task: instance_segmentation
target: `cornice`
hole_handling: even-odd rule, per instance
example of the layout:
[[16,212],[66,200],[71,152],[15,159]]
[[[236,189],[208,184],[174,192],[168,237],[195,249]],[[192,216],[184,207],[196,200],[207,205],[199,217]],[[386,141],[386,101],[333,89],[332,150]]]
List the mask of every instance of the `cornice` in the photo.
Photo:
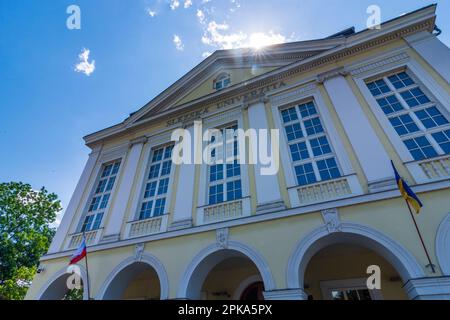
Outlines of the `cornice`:
[[[213,93],[163,112],[151,117],[132,123],[126,122],[85,137],[86,144],[90,144],[125,130],[132,127],[138,127],[149,122],[163,117],[171,113],[178,112],[186,108],[194,108],[202,105],[213,104],[221,101],[244,93],[285,79],[308,71],[346,58],[387,44],[396,40],[421,31],[426,30],[431,32],[434,28],[435,16],[433,12],[428,13],[430,8],[423,9],[427,14],[421,21],[408,25],[404,26],[400,29],[395,30],[395,26],[393,27],[389,25],[378,32],[370,30],[356,34],[357,40],[357,44],[353,44],[352,37],[347,38],[344,43],[334,48],[327,51],[277,69],[239,84],[235,85],[220,92]],[[386,29],[394,29],[388,33],[384,33]],[[153,104],[158,104],[160,99],[156,100]],[[367,32],[367,37],[364,39],[365,32]],[[395,24],[392,21],[388,24]],[[411,20],[410,16],[407,21]],[[139,119],[138,115],[135,119]]]

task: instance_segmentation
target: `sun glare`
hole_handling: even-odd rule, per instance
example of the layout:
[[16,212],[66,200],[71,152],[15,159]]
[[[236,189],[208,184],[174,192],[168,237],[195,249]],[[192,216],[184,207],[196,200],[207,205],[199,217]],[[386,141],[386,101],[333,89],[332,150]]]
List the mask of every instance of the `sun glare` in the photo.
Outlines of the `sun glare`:
[[255,49],[255,50],[259,50],[263,48],[264,47],[275,44],[282,43],[286,40],[285,39],[282,35],[276,34],[270,33],[272,34],[267,34],[260,32],[256,33],[252,33],[249,37],[248,39],[249,41],[249,46]]

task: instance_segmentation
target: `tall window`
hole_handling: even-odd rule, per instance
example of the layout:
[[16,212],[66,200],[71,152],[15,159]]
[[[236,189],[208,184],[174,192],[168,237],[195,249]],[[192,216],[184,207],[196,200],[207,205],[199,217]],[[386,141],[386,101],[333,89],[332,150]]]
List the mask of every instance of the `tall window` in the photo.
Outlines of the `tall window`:
[[298,185],[305,185],[321,181],[337,178],[341,176],[335,155],[330,144],[319,114],[313,100],[282,110],[281,114],[292,160],[294,165],[294,169]]
[[163,215],[165,211],[166,201],[169,185],[170,174],[172,166],[172,153],[173,145],[162,147],[152,150],[149,168],[144,191],[143,200],[140,210],[139,215],[140,220]]
[[227,87],[231,84],[230,75],[226,73],[222,73],[214,80],[214,84],[213,85],[215,90],[219,90],[223,89]]
[[[241,168],[238,159],[238,143],[237,138],[235,135],[236,125],[232,125],[221,129],[223,140],[222,145],[215,148],[211,151],[211,156],[213,160],[223,160],[223,163],[215,163],[209,166],[208,171],[208,204],[215,204],[242,198]],[[213,136],[210,142],[215,142],[215,137]]]
[[120,160],[104,165],[101,172],[100,178],[97,184],[93,195],[89,205],[88,210],[83,223],[82,227],[81,232],[94,230],[99,229],[101,224],[104,213],[110,199],[112,189],[113,189],[120,166]]
[[447,115],[444,115],[439,105],[428,96],[406,71],[403,71],[381,77],[376,80],[367,83],[367,86],[391,124],[415,160],[421,160],[434,157],[445,154],[450,154],[450,127]]

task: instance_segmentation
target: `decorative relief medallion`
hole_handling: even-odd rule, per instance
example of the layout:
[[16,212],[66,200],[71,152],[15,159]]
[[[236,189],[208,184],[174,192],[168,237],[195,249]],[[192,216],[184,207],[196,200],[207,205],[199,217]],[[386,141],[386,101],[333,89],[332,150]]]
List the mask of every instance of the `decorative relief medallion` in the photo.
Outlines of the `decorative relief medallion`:
[[216,242],[218,246],[219,247],[225,249],[229,248],[228,247],[229,231],[229,229],[227,228],[216,229]]
[[135,260],[139,262],[140,261],[142,260],[142,256],[144,251],[144,248],[145,244],[143,243],[139,243],[135,245]]
[[339,217],[338,210],[335,208],[331,209],[321,210],[322,217],[329,233],[340,232],[342,231],[340,218]]

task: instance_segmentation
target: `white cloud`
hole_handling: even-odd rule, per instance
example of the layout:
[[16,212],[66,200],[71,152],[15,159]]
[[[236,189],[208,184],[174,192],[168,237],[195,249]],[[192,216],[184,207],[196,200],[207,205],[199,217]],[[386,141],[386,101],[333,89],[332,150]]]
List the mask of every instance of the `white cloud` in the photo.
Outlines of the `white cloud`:
[[184,8],[188,8],[192,6],[193,4],[192,0],[185,0],[184,3]]
[[257,49],[259,49],[265,46],[292,41],[292,37],[287,37],[279,33],[276,33],[272,31],[266,32],[246,33],[242,31],[234,32],[229,32],[229,25],[225,23],[220,24],[215,21],[210,21],[204,29],[204,33],[201,40],[205,44],[220,49],[230,49],[250,47]]
[[176,10],[180,5],[180,4],[179,0],[171,0],[170,3],[170,5],[169,5],[172,10]]
[[184,50],[184,44],[182,42],[181,38],[177,35],[175,34],[173,37],[173,41],[177,50],[182,51]]
[[146,8],[146,11],[149,16],[153,18],[154,17],[157,15],[157,12],[153,10],[149,9],[151,8]]
[[202,57],[205,58],[209,57],[212,53],[208,51],[202,53]]
[[80,63],[76,64],[74,71],[83,73],[88,76],[94,72],[95,68],[95,60],[90,61],[92,62],[87,61],[89,60],[90,50],[88,49],[83,48],[82,52],[79,55],[79,62]]
[[198,20],[201,24],[205,24],[206,22],[206,18],[204,13],[201,9],[197,9],[197,11],[196,15],[198,19]]

